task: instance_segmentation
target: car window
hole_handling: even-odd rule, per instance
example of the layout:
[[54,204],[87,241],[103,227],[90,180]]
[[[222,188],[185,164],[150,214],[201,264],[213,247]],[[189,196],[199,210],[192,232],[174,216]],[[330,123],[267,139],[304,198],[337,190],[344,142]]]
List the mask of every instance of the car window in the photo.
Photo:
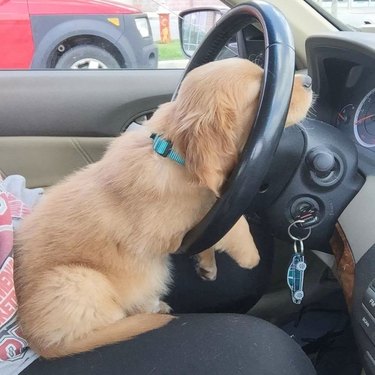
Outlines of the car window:
[[324,15],[328,13],[333,18],[329,19],[333,21],[338,21],[350,27],[351,30],[370,32],[375,32],[375,0],[304,0],[314,7]]
[[172,0],[162,1],[144,0],[140,1],[120,0],[0,0],[0,69],[147,69],[184,68],[189,60],[180,47],[178,24],[178,13],[184,9],[206,5],[223,7],[222,3],[218,0]]

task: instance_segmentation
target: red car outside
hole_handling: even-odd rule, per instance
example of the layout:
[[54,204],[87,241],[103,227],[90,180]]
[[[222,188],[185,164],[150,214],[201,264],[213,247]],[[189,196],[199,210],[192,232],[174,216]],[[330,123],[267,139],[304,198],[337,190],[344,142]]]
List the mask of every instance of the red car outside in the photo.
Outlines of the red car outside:
[[137,9],[114,0],[0,0],[0,69],[25,69],[34,68],[38,69],[55,68],[155,68],[157,64],[157,50],[153,40],[149,21],[146,15]]

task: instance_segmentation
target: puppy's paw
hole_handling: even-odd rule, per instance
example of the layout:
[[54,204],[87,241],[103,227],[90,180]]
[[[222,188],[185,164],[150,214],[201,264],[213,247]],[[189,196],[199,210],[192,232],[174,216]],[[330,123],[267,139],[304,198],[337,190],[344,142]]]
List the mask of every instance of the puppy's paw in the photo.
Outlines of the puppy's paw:
[[203,280],[208,281],[212,281],[216,280],[217,274],[217,269],[215,256],[215,252],[213,248],[210,248],[200,253],[195,256],[195,269],[197,273]]
[[159,304],[159,309],[158,313],[163,314],[168,314],[172,312],[172,308],[166,303],[162,301],[160,301]]
[[203,266],[198,263],[196,267],[196,270],[198,274],[201,278],[202,279],[206,281],[212,281],[216,280],[217,274],[217,270],[216,265],[208,267],[204,266]]
[[251,269],[255,267],[259,264],[260,258],[258,251],[249,251],[251,252],[247,252],[245,256],[243,256],[239,259],[237,259],[239,266],[246,269]]

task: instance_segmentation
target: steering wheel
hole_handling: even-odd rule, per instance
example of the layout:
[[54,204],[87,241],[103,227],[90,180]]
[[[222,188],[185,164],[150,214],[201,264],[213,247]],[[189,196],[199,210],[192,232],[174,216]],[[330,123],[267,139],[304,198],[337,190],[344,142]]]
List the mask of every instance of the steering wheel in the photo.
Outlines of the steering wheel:
[[[278,145],[283,131],[291,97],[294,77],[295,57],[293,38],[287,22],[283,15],[271,5],[262,1],[257,1],[237,6],[224,15],[206,37],[191,59],[184,73],[183,80],[187,73],[199,66],[214,60],[230,38],[256,19],[261,23],[263,29],[265,45],[264,60],[264,73],[259,104],[255,121],[238,163],[225,186],[222,195],[202,220],[185,235],[178,252],[193,255],[208,249],[219,241],[232,227],[244,213],[257,193],[270,166],[272,157]],[[239,56],[247,59],[246,53],[242,51]],[[177,88],[174,97],[179,93]]]

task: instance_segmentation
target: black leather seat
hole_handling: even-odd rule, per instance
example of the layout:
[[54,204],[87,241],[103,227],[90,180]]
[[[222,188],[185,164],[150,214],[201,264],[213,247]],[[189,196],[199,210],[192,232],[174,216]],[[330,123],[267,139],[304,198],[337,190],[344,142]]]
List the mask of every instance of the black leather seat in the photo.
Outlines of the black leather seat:
[[245,315],[235,314],[189,314],[183,315],[162,329],[144,334],[130,341],[101,348],[91,352],[52,361],[39,360],[35,362],[21,374],[25,375],[86,375],[212,375],[313,375],[315,371],[309,359],[292,339],[282,331],[271,324],[259,319]]
[[233,314],[246,312],[258,301],[267,286],[272,267],[273,249],[272,238],[259,226],[252,226],[252,232],[261,256],[261,263],[252,271],[240,269],[226,254],[217,254],[218,278],[213,282],[202,281],[195,272],[193,260],[183,256],[174,256],[174,287],[166,300],[180,317],[161,329],[147,333],[127,342],[100,348],[94,351],[52,361],[38,360],[25,370],[22,375],[63,375],[121,375],[240,375],[244,374],[259,375],[305,375],[316,374],[313,366],[301,349],[290,337],[277,327],[267,322],[247,315]]

